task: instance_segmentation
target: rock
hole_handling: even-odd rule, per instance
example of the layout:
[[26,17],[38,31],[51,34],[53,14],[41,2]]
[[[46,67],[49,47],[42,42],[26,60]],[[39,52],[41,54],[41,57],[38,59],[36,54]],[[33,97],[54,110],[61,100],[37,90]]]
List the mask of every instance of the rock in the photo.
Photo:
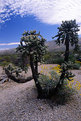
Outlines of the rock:
[[43,107],[41,106],[37,108],[41,111],[43,110]]
[[0,83],[0,84],[4,84],[2,83],[6,82],[10,80],[7,78],[5,78],[1,80]]
[[5,78],[7,78],[7,76],[5,75],[0,75],[0,81],[1,81]]

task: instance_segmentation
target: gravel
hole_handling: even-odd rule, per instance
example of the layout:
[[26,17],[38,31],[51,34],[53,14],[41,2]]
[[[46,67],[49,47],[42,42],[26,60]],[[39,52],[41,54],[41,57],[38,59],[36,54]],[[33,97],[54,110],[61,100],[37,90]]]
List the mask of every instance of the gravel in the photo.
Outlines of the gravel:
[[[30,80],[32,81],[22,84],[16,84],[18,83],[11,81],[3,83],[5,84],[0,84],[0,121],[81,121],[81,89],[76,95],[76,93],[72,96],[71,100],[70,100],[64,105],[57,105],[49,100],[43,99],[42,100],[38,99],[37,98],[37,91],[35,87],[34,80]],[[81,70],[78,71],[78,73],[75,69],[74,73],[76,73],[76,77],[75,80],[79,78],[80,82],[81,76]],[[52,103],[52,107],[51,105]]]

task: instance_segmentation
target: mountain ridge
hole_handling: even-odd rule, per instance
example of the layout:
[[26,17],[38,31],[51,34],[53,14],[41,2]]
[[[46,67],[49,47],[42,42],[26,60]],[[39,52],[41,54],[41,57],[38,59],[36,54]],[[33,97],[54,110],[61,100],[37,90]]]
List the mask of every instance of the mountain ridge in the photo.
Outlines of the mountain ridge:
[[[55,40],[51,40],[53,41],[48,41],[44,44],[46,44],[47,47],[48,45],[48,51],[64,51],[65,49],[65,48],[64,44],[60,44],[60,46],[56,44]],[[16,53],[16,48],[11,48],[13,49],[4,50],[0,50],[0,55],[7,54],[12,54]],[[81,38],[79,38],[79,44],[81,47]],[[73,48],[70,44],[70,49],[73,49],[74,47]]]

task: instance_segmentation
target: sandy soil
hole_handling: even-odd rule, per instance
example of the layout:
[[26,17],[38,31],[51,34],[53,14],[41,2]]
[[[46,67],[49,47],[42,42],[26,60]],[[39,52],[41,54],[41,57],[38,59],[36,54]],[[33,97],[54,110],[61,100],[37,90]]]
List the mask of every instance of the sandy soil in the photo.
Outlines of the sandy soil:
[[[35,87],[34,80],[32,80],[29,82],[23,84],[19,84],[11,80],[8,82],[3,83],[5,84],[0,84],[0,121],[81,121],[81,89],[79,90],[77,94],[73,95],[72,100],[71,100],[64,105],[57,105],[59,106],[53,105],[51,107],[51,102],[48,100],[42,99],[44,100],[37,99],[37,92]],[[81,83],[81,70],[73,70],[72,72],[76,75],[75,78],[75,82],[78,81]],[[0,69],[0,75],[5,73],[2,70],[1,66]],[[49,64],[48,67],[50,66]]]

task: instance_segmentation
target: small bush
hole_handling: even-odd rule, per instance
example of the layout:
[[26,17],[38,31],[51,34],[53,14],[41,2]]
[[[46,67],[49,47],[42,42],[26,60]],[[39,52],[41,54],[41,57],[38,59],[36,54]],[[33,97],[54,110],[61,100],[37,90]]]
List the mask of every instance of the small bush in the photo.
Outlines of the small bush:
[[56,53],[52,52],[48,52],[44,57],[44,63],[49,64],[62,64],[64,61],[64,59],[62,55],[64,54],[61,52],[54,52]]
[[48,95],[49,95],[50,90],[55,89],[56,86],[59,80],[59,76],[55,71],[51,71],[49,76],[43,74],[39,75],[39,81],[42,87],[42,91],[43,89],[47,96]]
[[80,64],[78,63],[74,63],[73,65],[73,69],[80,69]]
[[69,61],[73,62],[74,63],[76,59],[77,58],[73,55],[75,54],[69,54]]
[[74,63],[70,61],[68,63],[68,68],[71,69],[80,69],[80,63]]
[[39,77],[39,81],[43,89],[45,89],[49,90],[51,88],[55,88],[57,83],[58,83],[58,80],[56,83],[56,80],[53,80],[51,76],[49,76],[41,74]]
[[[51,71],[50,74],[50,76],[48,76],[41,74],[39,77],[39,81],[42,87],[43,93],[44,93],[47,98],[50,92],[50,90],[53,90],[54,91],[58,83],[60,77],[55,71]],[[55,94],[51,97],[51,98],[54,103],[58,105],[58,104],[62,105],[66,103],[70,98],[71,100],[71,96],[74,94],[75,90],[74,89],[69,87],[68,85],[68,81],[66,79],[65,81],[61,88],[60,87],[57,93],[52,92]]]
[[81,61],[76,60],[75,63],[76,63],[80,64],[81,67],[81,62]]
[[[56,102],[56,103],[60,104],[64,104],[67,100],[67,97],[71,96],[69,95],[72,94],[72,89],[69,88],[72,88],[70,84],[65,82],[71,81],[73,80],[74,74],[72,74],[72,73],[68,71],[69,64],[67,63],[65,63],[63,64],[60,66],[59,65],[55,68],[53,68],[53,70],[55,69],[56,71],[52,71],[48,74],[51,74],[48,76],[44,75],[40,75],[39,77],[39,81],[43,91],[42,90],[43,94],[44,94],[48,97],[52,97],[51,98],[53,97]],[[74,63],[69,63],[72,64]]]
[[11,54],[13,55],[9,54],[8,55],[6,54],[4,55],[0,55],[0,64],[1,66],[5,66],[9,64],[9,63],[13,63],[15,66],[17,62],[18,65],[19,62],[17,60],[17,54]]
[[65,84],[60,88],[59,89],[57,94],[53,97],[53,102],[54,100],[57,105],[59,105],[57,104],[64,105],[67,101],[71,100],[71,96],[76,92],[73,88],[70,88],[67,84],[63,83]]
[[53,64],[60,64],[60,66],[63,62],[64,64],[64,60],[61,56],[60,58],[53,59]]
[[6,67],[5,66],[9,65],[10,62],[4,61],[3,60],[0,64],[0,66]]

